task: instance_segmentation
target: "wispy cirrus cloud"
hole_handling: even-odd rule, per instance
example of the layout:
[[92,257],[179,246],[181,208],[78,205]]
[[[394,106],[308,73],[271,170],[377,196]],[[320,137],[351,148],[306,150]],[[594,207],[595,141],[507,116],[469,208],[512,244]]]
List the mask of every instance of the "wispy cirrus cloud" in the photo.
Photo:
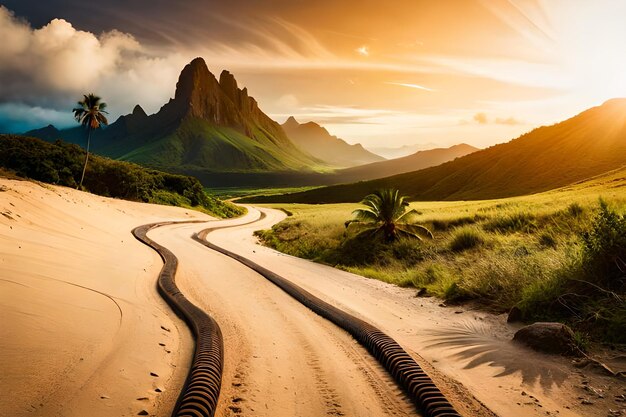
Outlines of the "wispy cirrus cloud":
[[429,88],[421,85],[409,83],[391,82],[385,82],[385,84],[392,85],[400,86],[409,88],[427,91],[432,92],[436,91],[435,89]]

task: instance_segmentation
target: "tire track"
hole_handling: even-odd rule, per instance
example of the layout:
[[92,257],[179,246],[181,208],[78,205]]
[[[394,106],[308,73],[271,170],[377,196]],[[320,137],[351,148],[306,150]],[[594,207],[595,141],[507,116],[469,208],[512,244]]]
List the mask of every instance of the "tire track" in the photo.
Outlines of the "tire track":
[[[192,235],[192,239],[211,249],[234,259],[255,271],[269,280],[311,310],[347,331],[376,358],[406,392],[421,413],[429,417],[461,417],[428,375],[402,347],[392,338],[374,326],[343,311],[322,300],[283,277],[242,256],[207,241],[206,237],[211,231],[243,225],[238,225],[209,228]],[[265,213],[261,212],[261,217],[255,221],[265,218]],[[254,220],[245,224],[255,223]]]
[[183,223],[199,223],[205,221],[183,221],[181,222],[167,222],[155,223],[139,226],[131,231],[134,237],[159,253],[164,263],[158,278],[157,285],[160,294],[178,315],[184,319],[192,331],[196,342],[196,346],[190,371],[174,409],[172,416],[181,417],[210,417],[214,416],[220,392],[223,366],[223,340],[220,328],[213,318],[192,303],[180,292],[175,282],[175,276],[178,265],[178,260],[172,252],[149,238],[147,234],[151,229],[162,226]]

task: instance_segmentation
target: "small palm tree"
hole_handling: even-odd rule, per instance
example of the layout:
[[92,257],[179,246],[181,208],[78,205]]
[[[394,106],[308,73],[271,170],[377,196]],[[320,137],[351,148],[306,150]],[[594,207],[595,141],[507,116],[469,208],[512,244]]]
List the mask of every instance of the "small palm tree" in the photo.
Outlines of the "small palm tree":
[[81,176],[80,182],[77,188],[79,190],[82,186],[89,157],[90,143],[90,139],[92,131],[99,128],[102,125],[108,125],[108,122],[104,114],[109,114],[105,111],[107,104],[101,101],[101,98],[91,93],[87,95],[84,95],[83,100],[78,102],[78,107],[73,109],[74,117],[77,121],[87,129],[87,144],[85,161]]
[[405,197],[400,195],[398,189],[384,189],[375,192],[365,197],[361,203],[367,207],[353,211],[354,220],[350,220],[345,223],[346,228],[353,224],[361,224],[366,228],[358,234],[360,235],[369,233],[373,235],[379,233],[383,234],[387,242],[395,241],[398,237],[403,236],[421,239],[420,235],[432,238],[432,233],[425,227],[411,222],[412,218],[419,213],[415,210],[406,210],[409,204]]

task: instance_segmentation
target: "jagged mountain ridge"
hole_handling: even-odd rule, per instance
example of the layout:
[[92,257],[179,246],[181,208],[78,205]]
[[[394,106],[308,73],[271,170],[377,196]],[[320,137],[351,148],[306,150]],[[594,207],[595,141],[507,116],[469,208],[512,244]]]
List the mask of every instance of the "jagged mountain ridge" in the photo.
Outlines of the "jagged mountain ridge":
[[[302,151],[291,142],[280,126],[261,111],[255,99],[249,96],[246,88],[239,89],[233,75],[227,71],[222,71],[219,82],[210,71],[202,58],[196,58],[184,67],[177,82],[175,96],[156,113],[149,116],[137,105],[132,113],[121,117],[105,129],[97,130],[92,137],[92,151],[113,158],[131,161],[172,171],[183,172],[190,169],[212,172],[279,171],[308,171],[325,166],[323,162]],[[25,133],[48,141],[60,138],[73,143],[84,144],[84,131],[80,126],[58,131],[51,126]]]

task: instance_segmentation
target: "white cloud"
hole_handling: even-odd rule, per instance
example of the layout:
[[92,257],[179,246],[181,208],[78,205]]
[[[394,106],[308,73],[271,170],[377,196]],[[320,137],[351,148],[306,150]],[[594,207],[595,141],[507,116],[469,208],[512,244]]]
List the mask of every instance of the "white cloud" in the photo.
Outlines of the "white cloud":
[[78,30],[70,23],[62,19],[55,19],[39,29],[34,29],[26,22],[19,20],[7,8],[0,6],[0,82],[0,103],[20,103],[32,107],[59,107],[71,106],[83,93],[93,92],[102,96],[109,105],[113,117],[129,112],[137,102],[154,111],[173,94],[174,84],[179,72],[186,60],[177,55],[162,57],[151,56],[133,36],[115,30],[96,35],[89,32]]
[[292,112],[297,109],[300,103],[296,96],[292,94],[287,94],[282,96],[277,100],[276,105],[281,111]]

